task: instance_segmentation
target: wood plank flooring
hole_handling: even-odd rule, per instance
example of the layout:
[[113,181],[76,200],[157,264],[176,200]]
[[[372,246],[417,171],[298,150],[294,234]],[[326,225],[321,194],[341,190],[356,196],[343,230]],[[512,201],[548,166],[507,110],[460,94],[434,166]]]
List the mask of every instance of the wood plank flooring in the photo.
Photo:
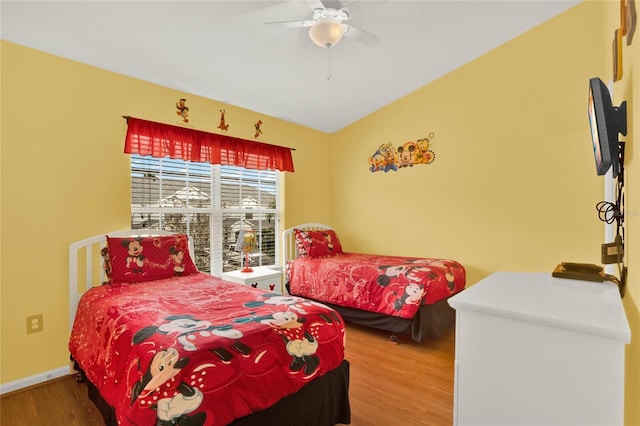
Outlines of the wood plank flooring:
[[347,332],[346,357],[351,364],[350,393],[353,426],[403,425],[451,425],[453,421],[453,400],[455,329],[451,328],[446,334],[436,340],[428,340],[418,343],[411,341],[409,337],[401,336],[400,345],[389,344],[388,333],[355,326],[349,326]]
[[[440,338],[419,343],[412,342],[408,337],[401,336],[399,345],[390,344],[387,333],[353,325],[348,325],[346,355],[351,365],[350,396],[353,426],[406,425],[451,425],[453,418],[454,332],[453,328]],[[104,424],[97,410],[88,399],[85,384],[77,384],[73,375],[0,397],[0,425],[59,426],[100,426]]]

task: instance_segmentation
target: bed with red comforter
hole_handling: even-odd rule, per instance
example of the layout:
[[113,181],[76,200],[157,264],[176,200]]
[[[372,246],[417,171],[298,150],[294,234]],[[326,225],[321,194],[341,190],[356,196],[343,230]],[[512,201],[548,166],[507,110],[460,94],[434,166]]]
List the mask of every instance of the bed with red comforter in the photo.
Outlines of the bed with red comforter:
[[392,256],[343,252],[339,238],[333,229],[321,224],[305,224],[287,230],[284,237],[287,285],[290,294],[326,303],[341,313],[344,318],[362,324],[398,333],[410,333],[415,341],[420,341],[425,337],[436,337],[445,329],[451,326],[455,313],[446,303],[447,298],[465,289],[466,276],[464,267],[456,260]]
[[[106,423],[126,425],[170,425],[175,424],[206,425],[286,423],[291,425],[349,423],[348,384],[348,366],[344,358],[345,327],[340,314],[325,305],[298,297],[272,293],[225,281],[197,271],[190,264],[186,237],[162,236],[146,236],[138,241],[112,238],[108,243],[110,257],[107,269],[112,275],[109,283],[88,289],[80,298],[74,318],[69,344],[72,359],[110,412],[105,417]],[[168,253],[165,261],[158,261],[155,251]],[[119,279],[114,279],[119,261],[124,266]],[[145,255],[129,251],[143,246]],[[329,410],[329,417],[318,416],[316,412]],[[329,388],[313,387],[328,380]],[[160,269],[172,272],[166,277],[161,276]],[[126,253],[119,249],[129,242]],[[340,372],[337,382],[330,382]]]

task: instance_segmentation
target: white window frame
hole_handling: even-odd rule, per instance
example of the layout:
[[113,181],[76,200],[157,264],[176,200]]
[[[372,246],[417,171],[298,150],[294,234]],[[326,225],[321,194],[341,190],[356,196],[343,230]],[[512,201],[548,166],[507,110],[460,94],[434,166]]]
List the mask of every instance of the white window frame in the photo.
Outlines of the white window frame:
[[[229,270],[238,269],[228,263],[229,254],[228,248],[230,235],[224,242],[223,218],[233,215],[238,215],[238,221],[244,222],[247,214],[252,214],[251,222],[258,225],[254,231],[263,236],[262,230],[267,228],[263,224],[262,216],[272,217],[274,230],[273,241],[265,242],[274,245],[273,262],[262,263],[264,258],[261,254],[252,260],[252,266],[274,266],[280,264],[280,234],[284,221],[282,211],[284,204],[283,190],[284,173],[279,171],[257,171],[231,166],[209,165],[211,175],[210,190],[211,202],[208,207],[189,207],[189,196],[187,196],[185,207],[172,207],[162,204],[163,197],[162,184],[167,175],[177,176],[175,170],[165,172],[163,168],[166,164],[174,165],[184,163],[185,175],[185,188],[189,188],[190,179],[187,177],[189,164],[197,164],[202,169],[201,163],[190,163],[184,160],[162,159],[136,155],[132,155],[130,170],[131,176],[131,227],[142,227],[136,219],[142,215],[157,218],[151,227],[160,228],[171,231],[163,221],[164,214],[189,214],[202,213],[209,214],[209,259],[210,274],[218,276]],[[221,190],[226,169],[235,171],[240,183],[244,172],[252,176],[265,174],[272,175],[275,186],[274,207],[261,207],[263,199],[256,200],[258,209],[244,207],[239,204],[233,207],[223,206],[222,201],[223,196]],[[141,190],[135,188],[135,176],[139,178],[142,168],[141,163],[146,161],[152,163],[157,162],[158,168],[153,173],[159,179],[157,195],[157,199],[148,199],[151,205],[142,206],[133,202],[137,194],[142,194]],[[192,237],[191,220],[186,221],[186,233]],[[242,202],[242,185],[240,185],[238,201]],[[262,188],[258,192],[258,198],[264,192]],[[148,190],[149,195],[154,191]],[[252,218],[258,215],[258,219]],[[270,182],[269,188],[273,187]]]

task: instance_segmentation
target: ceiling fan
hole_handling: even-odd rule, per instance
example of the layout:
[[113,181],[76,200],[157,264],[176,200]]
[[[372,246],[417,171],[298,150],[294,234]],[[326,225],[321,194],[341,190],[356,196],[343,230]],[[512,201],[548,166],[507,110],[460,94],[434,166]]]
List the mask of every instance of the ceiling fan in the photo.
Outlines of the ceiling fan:
[[[344,36],[354,39],[366,45],[371,46],[375,45],[378,41],[378,37],[372,34],[345,23],[344,22],[352,18],[349,11],[337,1],[333,1],[325,0],[324,3],[320,0],[308,0],[306,2],[312,10],[311,18],[306,20],[293,21],[265,22],[264,25],[274,28],[298,28],[302,27],[309,28],[309,35],[312,41],[321,48],[331,48],[340,42]],[[330,4],[336,7],[327,7],[325,4]]]

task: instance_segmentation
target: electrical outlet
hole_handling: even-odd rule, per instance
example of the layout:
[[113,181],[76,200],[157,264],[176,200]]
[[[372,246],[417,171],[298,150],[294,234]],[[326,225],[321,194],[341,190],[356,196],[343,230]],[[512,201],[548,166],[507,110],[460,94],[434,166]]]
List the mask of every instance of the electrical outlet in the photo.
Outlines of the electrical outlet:
[[26,319],[27,334],[29,334],[43,331],[43,314],[38,314],[36,315],[28,316]]

